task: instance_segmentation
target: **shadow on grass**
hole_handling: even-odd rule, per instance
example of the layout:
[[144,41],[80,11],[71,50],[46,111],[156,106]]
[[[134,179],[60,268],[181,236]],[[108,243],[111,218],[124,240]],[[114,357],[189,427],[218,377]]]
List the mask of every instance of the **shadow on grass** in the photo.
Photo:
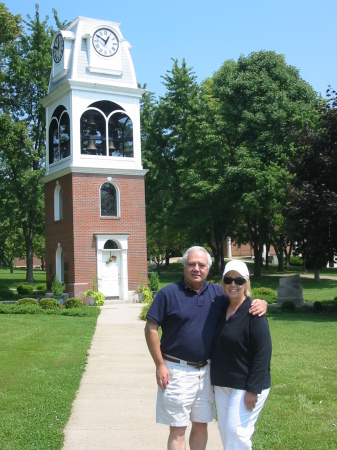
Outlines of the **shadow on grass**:
[[279,321],[288,322],[315,322],[319,323],[324,322],[337,322],[337,306],[325,306],[325,310],[321,312],[315,312],[313,307],[306,306],[303,308],[299,308],[293,312],[287,312],[282,310],[278,307],[273,306],[268,308],[268,319]]

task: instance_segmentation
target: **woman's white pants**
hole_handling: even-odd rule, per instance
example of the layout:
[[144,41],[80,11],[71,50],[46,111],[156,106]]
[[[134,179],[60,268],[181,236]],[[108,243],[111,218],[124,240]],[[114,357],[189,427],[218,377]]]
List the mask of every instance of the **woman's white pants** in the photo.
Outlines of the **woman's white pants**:
[[218,425],[224,450],[247,450],[252,448],[251,438],[254,432],[256,422],[259,414],[268,396],[270,389],[263,390],[258,396],[256,405],[252,411],[248,411],[244,403],[244,396],[246,391],[242,390],[224,387],[214,386],[215,398],[218,420]]

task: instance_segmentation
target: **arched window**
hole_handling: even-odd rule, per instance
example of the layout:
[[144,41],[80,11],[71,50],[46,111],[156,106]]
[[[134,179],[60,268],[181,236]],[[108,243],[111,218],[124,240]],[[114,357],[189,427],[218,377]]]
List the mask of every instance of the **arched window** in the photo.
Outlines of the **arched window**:
[[56,253],[56,275],[59,281],[64,282],[64,269],[63,252],[61,247],[59,243],[58,246]]
[[113,102],[105,101],[100,101],[94,103],[89,106],[88,110],[83,113],[81,117],[81,154],[86,155],[96,155],[126,157],[133,157],[133,125],[130,118],[119,105]]
[[106,155],[106,150],[105,146],[106,138],[106,119],[104,115],[99,111],[95,109],[89,109],[82,115],[81,120],[81,153],[89,155]]
[[117,216],[117,211],[118,201],[117,192],[115,187],[112,183],[106,182],[101,186],[100,193],[101,215],[103,217],[110,216]]
[[110,141],[109,144],[109,155],[112,156],[133,157],[133,128],[131,119],[123,112],[117,112],[113,113],[109,120],[109,131],[110,129],[109,136]]
[[55,109],[52,117],[49,128],[49,164],[51,164],[61,160],[62,159],[70,156],[70,119],[65,107],[64,106],[60,106]]
[[57,185],[54,191],[54,221],[61,220],[63,217],[62,209],[63,211],[62,204],[62,193],[61,186],[60,186],[57,181]]
[[108,250],[118,249],[118,246],[116,242],[110,239],[111,240],[106,241],[104,245],[104,249],[110,249]]

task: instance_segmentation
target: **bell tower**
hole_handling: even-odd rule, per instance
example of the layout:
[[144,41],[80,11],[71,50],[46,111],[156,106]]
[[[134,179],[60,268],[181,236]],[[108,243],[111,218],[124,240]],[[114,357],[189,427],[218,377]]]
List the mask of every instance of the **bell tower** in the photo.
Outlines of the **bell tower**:
[[47,285],[49,289],[55,275],[66,284],[66,291],[71,296],[80,296],[97,281],[99,291],[109,298],[128,299],[139,284],[147,279],[147,259],[144,179],[146,172],[141,165],[140,115],[139,101],[144,91],[138,88],[128,42],[123,38],[118,23],[79,17],[66,28],[56,33],[52,42],[52,66],[48,94],[43,101],[46,112],[47,133],[45,191]]

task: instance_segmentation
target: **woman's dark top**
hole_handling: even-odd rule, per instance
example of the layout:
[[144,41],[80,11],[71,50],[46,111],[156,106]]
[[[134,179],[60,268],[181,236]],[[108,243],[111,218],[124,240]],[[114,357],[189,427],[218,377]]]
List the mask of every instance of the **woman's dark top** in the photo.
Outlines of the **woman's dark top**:
[[270,364],[272,348],[271,338],[268,323],[266,316],[260,317],[249,315],[249,309],[251,305],[251,298],[246,298],[233,315],[226,322],[226,314],[229,304],[229,300],[227,300],[223,313],[216,327],[212,350],[211,373],[211,381],[213,385],[234,388],[259,393],[264,389],[269,388],[271,384],[270,369]]

